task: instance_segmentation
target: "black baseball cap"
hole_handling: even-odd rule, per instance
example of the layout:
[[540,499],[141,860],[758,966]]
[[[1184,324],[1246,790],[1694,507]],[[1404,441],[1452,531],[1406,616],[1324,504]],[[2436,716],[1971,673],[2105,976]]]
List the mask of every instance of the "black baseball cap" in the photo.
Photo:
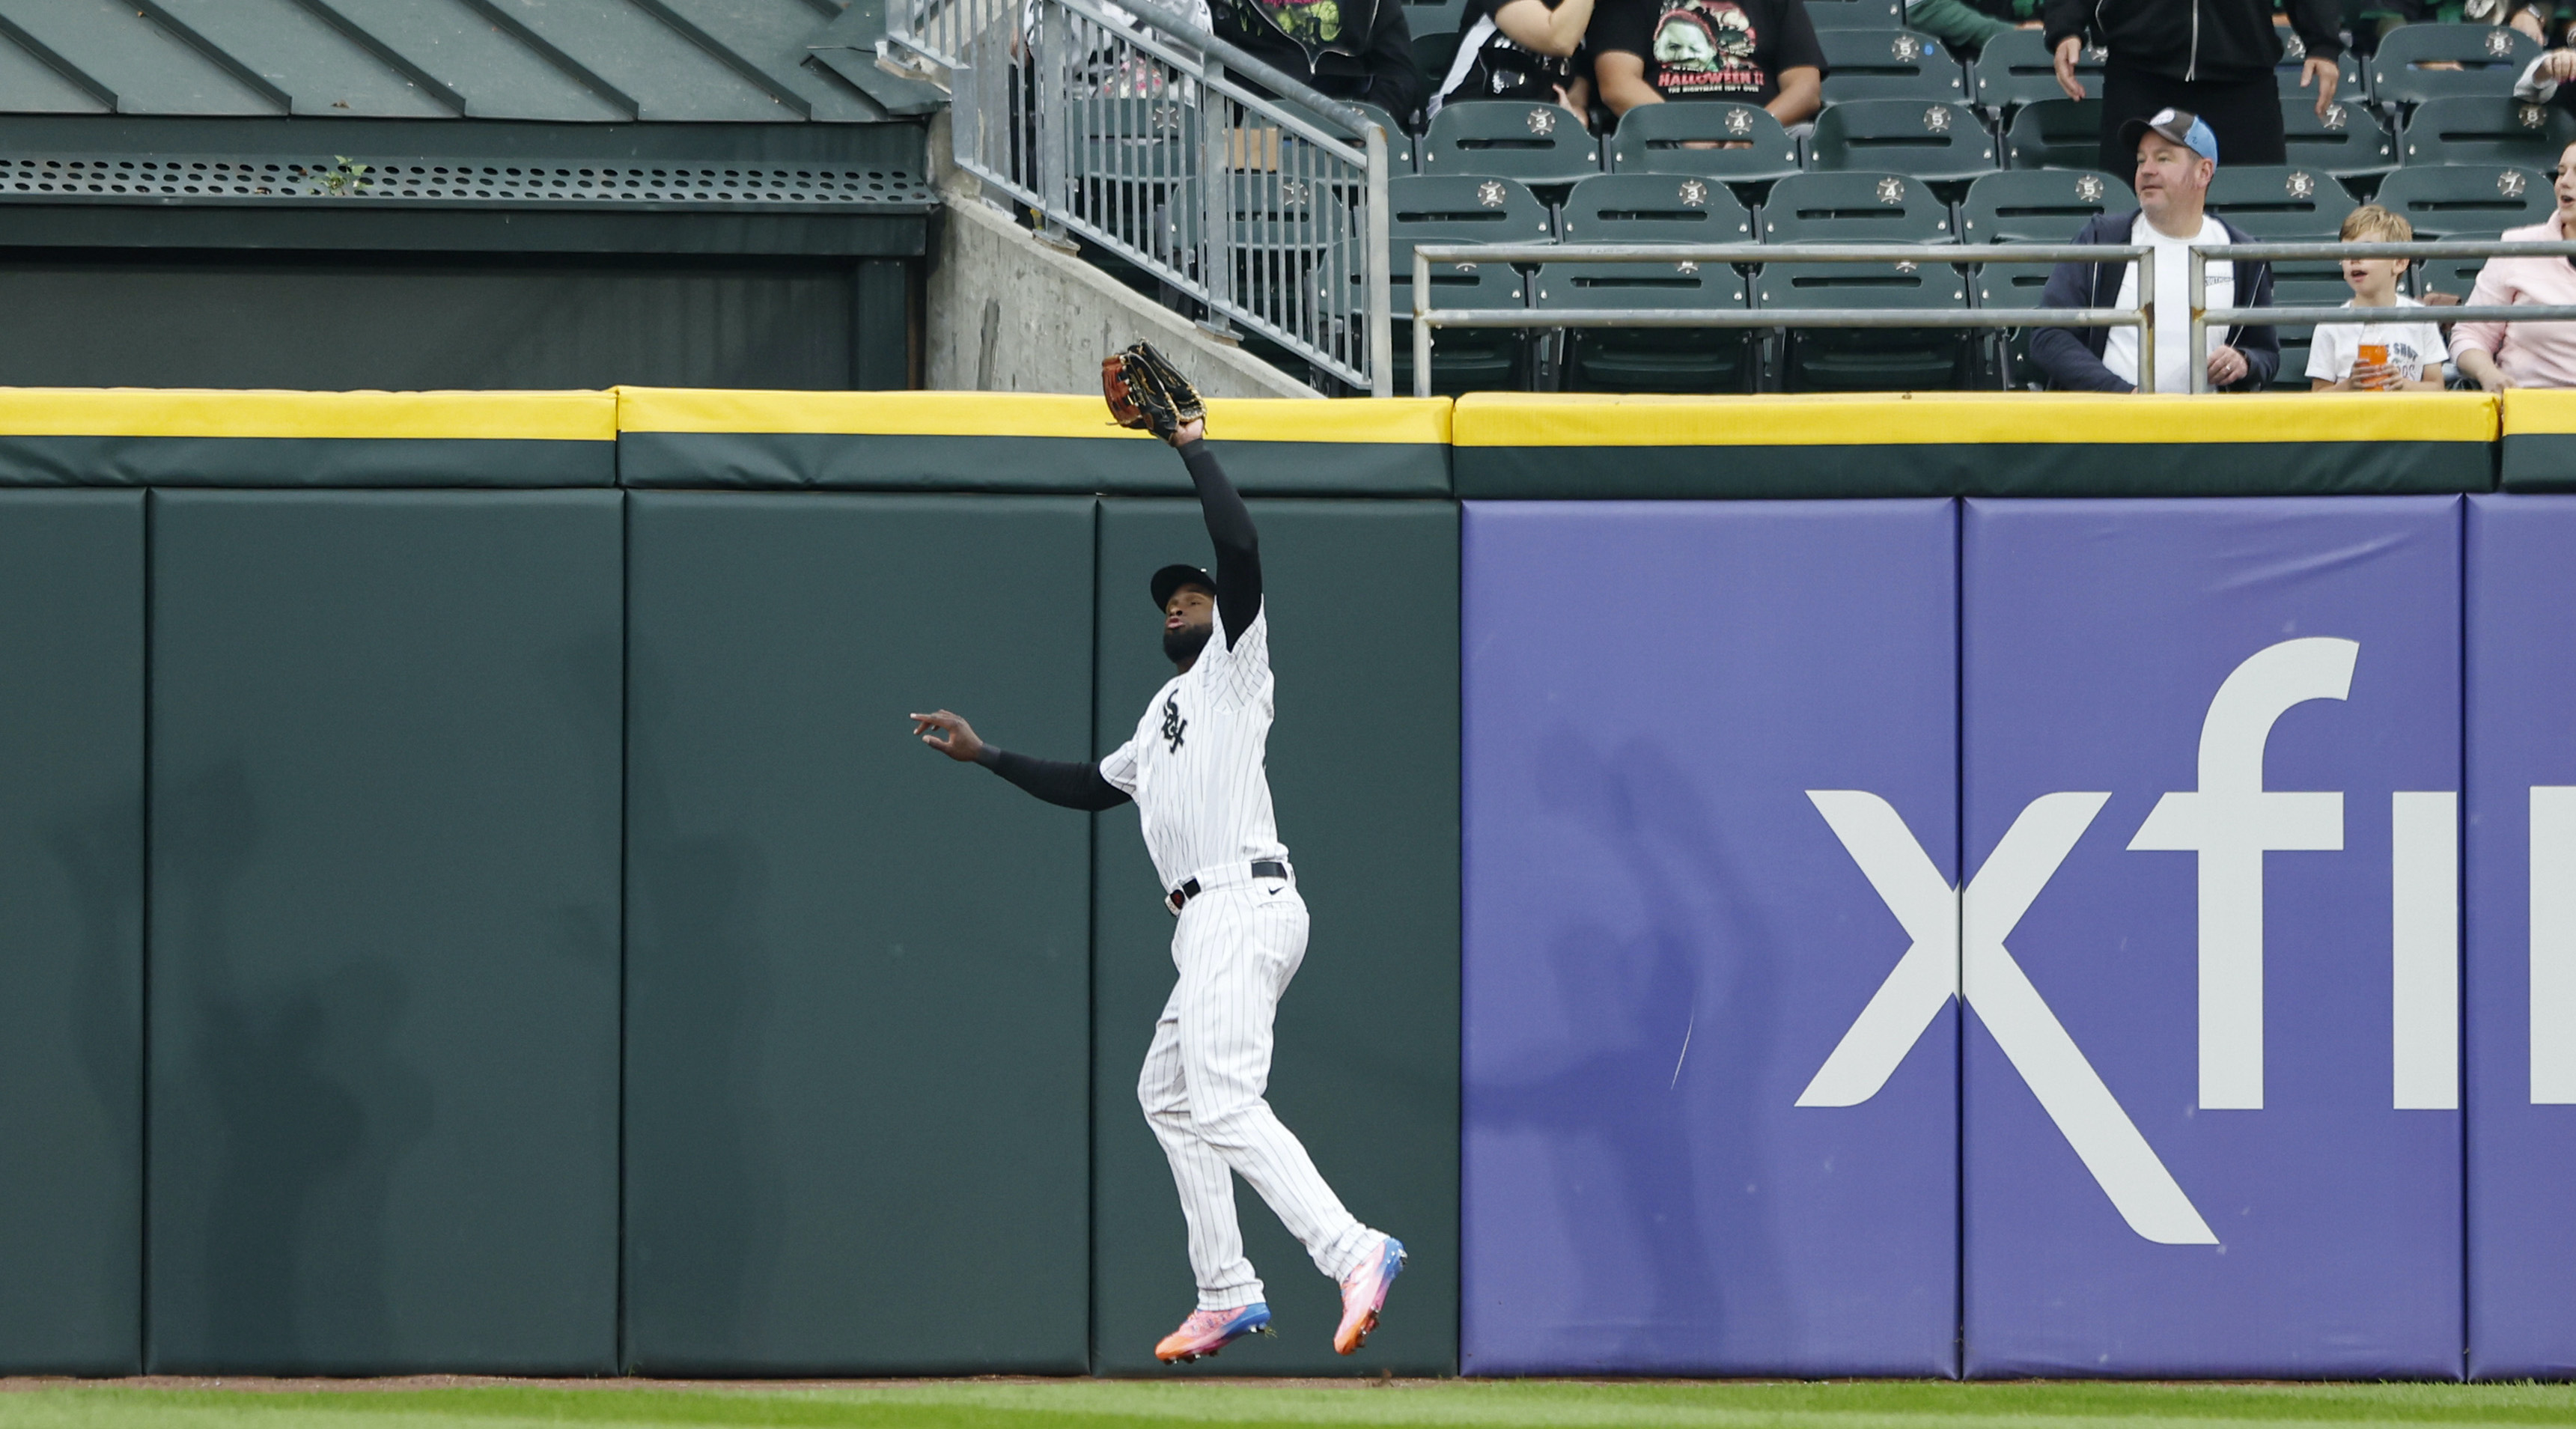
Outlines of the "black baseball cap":
[[2215,163],[2219,161],[2218,144],[2210,127],[2193,112],[2167,106],[2147,118],[2133,118],[2125,122],[2119,130],[2119,142],[2124,151],[2134,153],[2139,143],[2150,131]]
[[1195,585],[1203,588],[1213,595],[1217,588],[1214,578],[1203,568],[1185,564],[1175,564],[1166,566],[1155,572],[1151,580],[1151,590],[1155,606],[1158,610],[1165,609],[1174,594],[1185,586]]

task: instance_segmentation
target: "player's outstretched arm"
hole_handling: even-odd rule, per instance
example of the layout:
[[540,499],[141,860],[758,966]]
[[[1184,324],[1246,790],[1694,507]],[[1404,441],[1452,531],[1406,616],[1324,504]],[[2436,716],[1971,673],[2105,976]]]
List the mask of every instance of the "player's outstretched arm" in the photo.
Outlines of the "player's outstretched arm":
[[1230,650],[1261,609],[1262,583],[1256,531],[1245,503],[1203,440],[1203,422],[1184,424],[1170,440],[1183,457],[1201,501],[1203,514],[1216,553],[1217,607]]
[[955,760],[982,764],[1033,796],[1059,806],[1097,812],[1128,801],[1129,796],[1103,779],[1096,763],[1045,761],[1005,751],[980,739],[965,718],[946,710],[913,714],[915,733],[924,743]]

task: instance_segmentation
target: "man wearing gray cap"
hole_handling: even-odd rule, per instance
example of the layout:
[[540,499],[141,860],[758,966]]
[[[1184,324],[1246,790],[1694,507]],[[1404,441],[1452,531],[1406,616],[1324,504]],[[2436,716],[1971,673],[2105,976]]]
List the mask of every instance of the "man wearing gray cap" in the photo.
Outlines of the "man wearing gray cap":
[[[2189,353],[2189,250],[2193,245],[2251,241],[2250,237],[2205,209],[2206,193],[2218,161],[2218,144],[2206,123],[2187,111],[2169,108],[2121,126],[2120,141],[2135,156],[2134,185],[2140,209],[2096,216],[2072,240],[2078,244],[2143,245],[2153,248],[2156,294],[2154,391],[2189,392],[2194,363],[2203,365],[2211,388],[2258,390],[2271,381],[2279,362],[2278,334],[2271,325],[2213,329],[2206,356]],[[2030,351],[2052,388],[2126,393],[2139,387],[2139,330],[2127,327],[2033,329]],[[2062,263],[2055,267],[2041,299],[2044,308],[2137,308],[2140,297],[2135,263]],[[2268,263],[2213,260],[2207,264],[2204,307],[2272,305],[2272,276]]]

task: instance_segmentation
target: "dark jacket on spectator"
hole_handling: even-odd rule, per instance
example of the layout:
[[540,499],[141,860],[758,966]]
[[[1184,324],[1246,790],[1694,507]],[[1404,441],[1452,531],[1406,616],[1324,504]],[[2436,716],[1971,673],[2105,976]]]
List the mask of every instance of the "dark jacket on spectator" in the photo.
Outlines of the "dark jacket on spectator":
[[1375,104],[1402,120],[1421,107],[1427,87],[1412,55],[1412,40],[1400,0],[1349,0],[1337,7],[1344,18],[1365,15],[1366,24],[1345,29],[1336,37],[1311,51],[1256,10],[1255,0],[1210,0],[1215,34],[1334,99]]
[[[2247,80],[2267,75],[2280,63],[2284,52],[2268,0],[2046,0],[2044,36],[2052,52],[2065,37],[2086,35],[2111,51],[2114,63],[2130,69],[2190,81],[2223,82]],[[2343,53],[2341,0],[2288,0],[2287,12],[2310,58],[2336,59]]]
[[[2034,328],[2029,343],[2032,356],[2055,390],[2127,392],[2135,389],[2103,365],[2110,329]],[[2125,263],[2057,263],[2044,290],[2041,305],[2052,309],[2109,308],[2118,301]],[[2280,358],[2277,329],[2265,325],[2231,327],[2220,340],[2246,358],[2247,375],[2229,390],[2260,390],[2274,378]],[[2236,259],[2236,307],[2272,306],[2273,279],[2269,263]],[[2070,241],[2085,245],[2127,245],[2141,209],[2098,215]],[[2251,237],[2221,217],[2218,221],[2232,243],[2252,242]]]

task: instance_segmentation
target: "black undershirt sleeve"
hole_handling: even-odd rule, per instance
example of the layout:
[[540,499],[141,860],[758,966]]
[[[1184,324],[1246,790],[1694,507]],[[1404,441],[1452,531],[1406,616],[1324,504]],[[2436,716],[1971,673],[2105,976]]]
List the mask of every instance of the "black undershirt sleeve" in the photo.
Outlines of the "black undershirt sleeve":
[[1129,795],[1107,782],[1094,763],[1048,761],[1012,753],[986,743],[976,760],[1018,787],[1045,802],[1064,807],[1095,812],[1106,810],[1128,802]]
[[1216,551],[1217,611],[1226,633],[1227,648],[1231,650],[1259,612],[1262,592],[1257,536],[1247,508],[1205,443],[1193,440],[1179,447],[1201,501],[1206,525]]

